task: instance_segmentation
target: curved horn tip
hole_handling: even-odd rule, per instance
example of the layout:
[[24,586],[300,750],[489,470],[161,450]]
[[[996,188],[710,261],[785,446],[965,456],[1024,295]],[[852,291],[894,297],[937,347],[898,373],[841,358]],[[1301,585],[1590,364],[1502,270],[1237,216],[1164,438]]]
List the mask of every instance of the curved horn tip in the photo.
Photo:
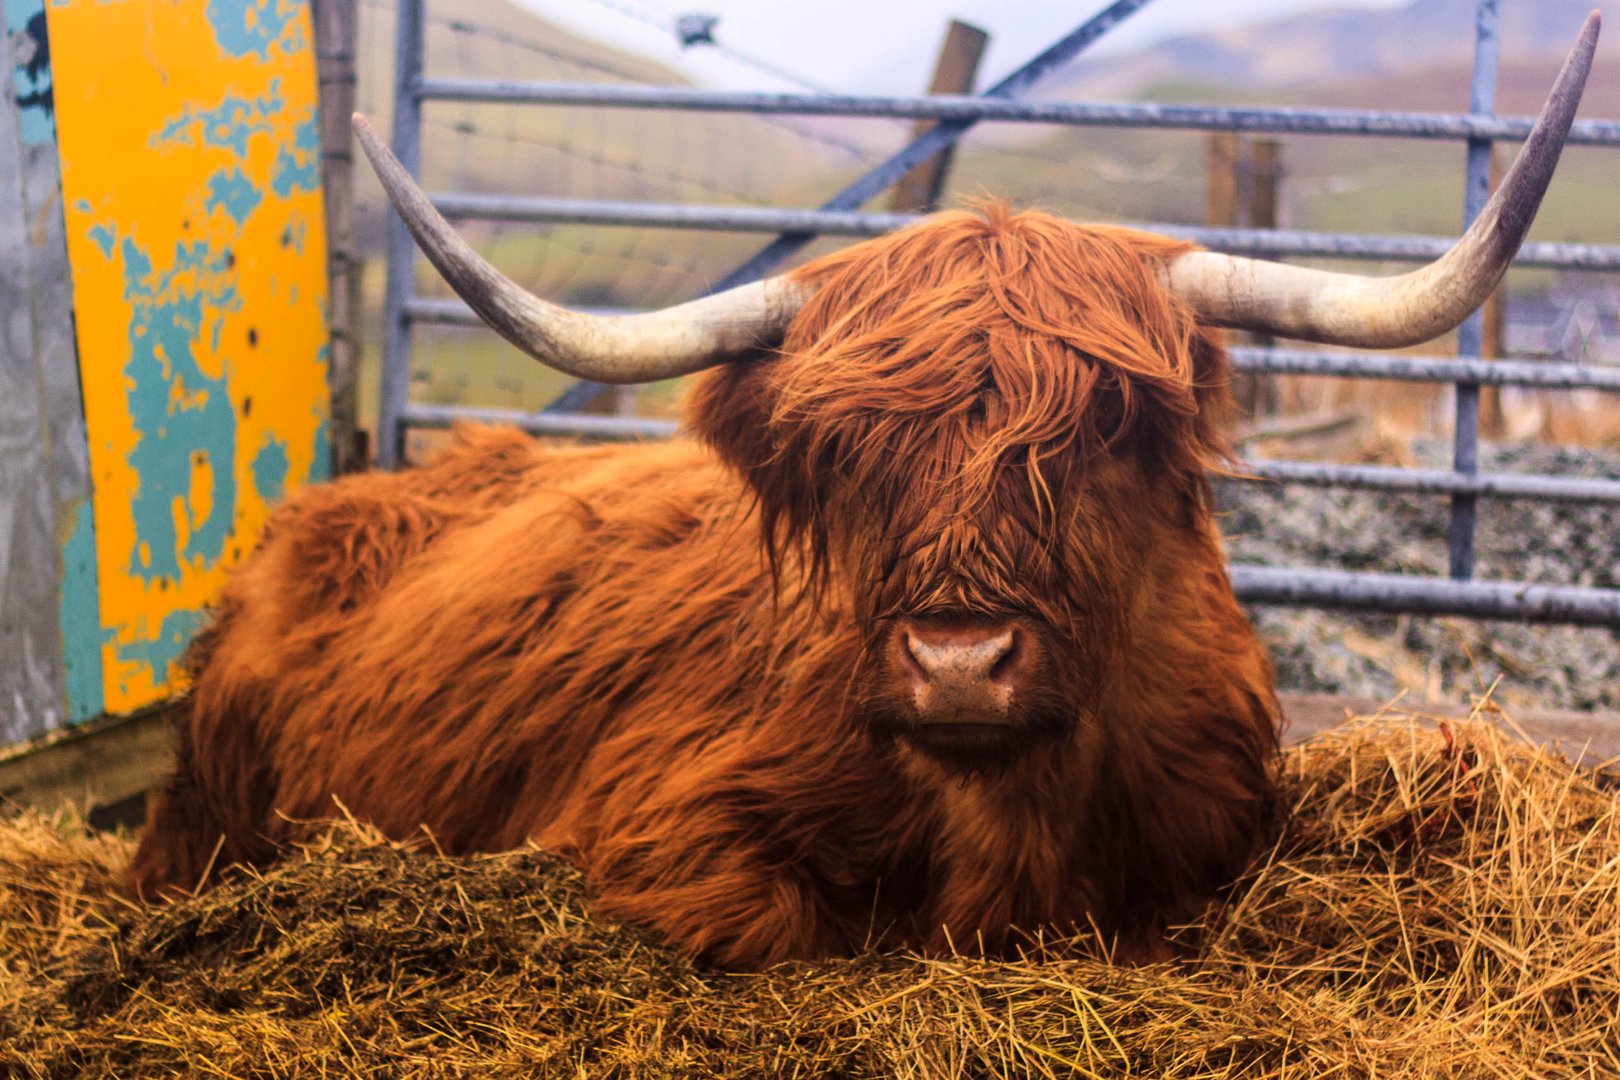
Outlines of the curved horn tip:
[[1589,54],[1594,51],[1602,26],[1602,14],[1600,9],[1594,9],[1588,15],[1584,21],[1571,52],[1583,52]]

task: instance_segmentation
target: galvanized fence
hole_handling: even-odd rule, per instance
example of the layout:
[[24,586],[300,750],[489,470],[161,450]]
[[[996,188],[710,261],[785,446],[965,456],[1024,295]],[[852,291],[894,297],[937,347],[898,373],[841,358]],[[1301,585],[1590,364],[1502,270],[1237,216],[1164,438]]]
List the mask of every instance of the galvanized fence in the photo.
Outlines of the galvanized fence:
[[[408,170],[421,175],[423,103],[453,101],[578,108],[593,107],[935,120],[935,126],[814,210],[437,193],[433,203],[451,218],[776,233],[775,241],[711,288],[715,292],[761,277],[821,235],[874,236],[909,223],[915,216],[856,209],[981,122],[1365,136],[1461,141],[1468,147],[1463,226],[1472,222],[1487,201],[1492,143],[1523,141],[1534,119],[1494,116],[1500,0],[1478,0],[1469,113],[1439,113],[1024,101],[1021,95],[1151,0],[1117,0],[980,96],[916,97],[730,92],[668,87],[430,78],[423,70],[426,0],[399,0],[393,145]],[[1245,462],[1253,478],[1273,482],[1436,494],[1450,498],[1450,578],[1232,565],[1232,581],[1241,599],[1258,603],[1620,626],[1620,590],[1473,580],[1476,512],[1480,497],[1620,503],[1620,481],[1478,471],[1479,402],[1482,385],[1620,391],[1620,370],[1579,364],[1482,359],[1483,316],[1476,312],[1458,329],[1458,356],[1436,357],[1244,347],[1231,350],[1236,371],[1449,383],[1456,388],[1452,469],[1426,470],[1285,461]],[[610,438],[661,437],[674,430],[668,421],[584,414],[575,411],[598,388],[578,385],[543,412],[412,403],[408,394],[413,327],[424,325],[473,325],[479,321],[462,303],[413,296],[413,246],[398,216],[389,217],[385,342],[379,413],[379,456],[384,468],[400,463],[406,430],[472,420],[512,423],[532,432]],[[1428,261],[1447,251],[1451,238],[1192,227],[1148,222],[1137,227],[1198,242],[1213,250],[1249,256]],[[1620,271],[1620,247],[1570,243],[1526,243],[1514,265],[1588,271]],[[1620,147],[1620,120],[1578,120],[1569,133],[1569,145]]]

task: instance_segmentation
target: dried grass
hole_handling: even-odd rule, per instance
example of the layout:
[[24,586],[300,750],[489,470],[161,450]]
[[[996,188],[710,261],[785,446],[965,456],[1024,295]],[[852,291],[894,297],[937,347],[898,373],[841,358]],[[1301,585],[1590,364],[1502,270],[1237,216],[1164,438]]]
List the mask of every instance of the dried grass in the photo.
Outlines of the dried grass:
[[1195,959],[1147,968],[1110,968],[1086,941],[1033,943],[1020,961],[873,955],[740,977],[699,969],[627,929],[591,918],[574,871],[538,850],[455,860],[413,850],[349,824],[266,874],[237,874],[219,889],[159,911],[138,910],[107,899],[109,876],[126,842],[84,836],[70,824],[26,816],[0,823],[0,1068],[21,1075],[400,1075],[980,1077],[1620,1076],[1620,802],[1604,778],[1517,743],[1484,720],[1450,727],[1392,714],[1346,726],[1288,751],[1284,767],[1293,816],[1277,847],[1232,892],[1227,908],[1186,932]]

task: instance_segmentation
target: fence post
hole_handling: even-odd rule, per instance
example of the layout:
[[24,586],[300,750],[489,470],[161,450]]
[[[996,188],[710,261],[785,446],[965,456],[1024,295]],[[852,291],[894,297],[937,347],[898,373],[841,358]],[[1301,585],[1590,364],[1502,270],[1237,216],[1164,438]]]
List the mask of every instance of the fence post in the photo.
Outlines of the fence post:
[[1240,147],[1239,138],[1235,131],[1214,131],[1207,138],[1204,224],[1209,227],[1226,228],[1236,226],[1238,218],[1238,199],[1237,182]]
[[[1276,229],[1279,225],[1279,189],[1283,173],[1280,141],[1272,138],[1248,139],[1245,175],[1247,182],[1247,226],[1256,229]],[[1247,399],[1238,400],[1251,417],[1274,416],[1278,410],[1277,379],[1273,376],[1255,373],[1246,387]],[[1251,344],[1258,347],[1272,347],[1276,342],[1270,335],[1251,335]]]
[[[1484,116],[1494,113],[1499,49],[1499,0],[1477,0],[1475,48],[1469,107],[1472,114]],[[1458,382],[1455,387],[1455,414],[1453,471],[1468,477],[1478,472],[1478,452],[1480,383]],[[1460,493],[1452,496],[1449,536],[1449,576],[1458,581],[1473,578],[1475,558],[1474,537],[1477,514],[1477,495]],[[1493,142],[1489,138],[1471,137],[1467,143],[1467,166],[1462,227],[1467,229],[1484,209],[1489,189],[1489,164]],[[1478,359],[1482,354],[1484,313],[1474,312],[1457,328],[1458,356]]]
[[[1245,142],[1235,131],[1214,131],[1207,139],[1204,224],[1216,228],[1231,228],[1240,225],[1244,216],[1251,216],[1255,208],[1250,175]],[[1268,378],[1263,373],[1234,373],[1231,379],[1231,397],[1242,417],[1253,419],[1260,414],[1261,388]],[[1240,214],[1240,209],[1249,209],[1250,215]],[[1244,342],[1246,336],[1235,339]]]
[[332,474],[341,475],[365,468],[369,454],[358,421],[358,362],[361,330],[359,276],[362,268],[353,244],[353,164],[350,120],[356,101],[355,51],[358,25],[356,0],[311,0],[318,71],[322,180],[328,250],[330,442]]
[[1271,138],[1249,140],[1248,167],[1248,227],[1273,230],[1279,225],[1278,214],[1280,181],[1283,174],[1281,162],[1281,144],[1279,140]]
[[[981,29],[953,18],[949,23],[928,90],[929,94],[970,94],[989,35]],[[898,181],[891,194],[890,207],[897,212],[931,212],[936,210],[957,144],[952,144],[943,148],[933,157],[915,166]],[[918,139],[935,125],[935,121],[919,121],[914,124],[911,139]]]
[[[378,422],[377,463],[385,471],[397,468],[404,458],[404,415],[407,406],[411,371],[411,325],[405,308],[413,291],[415,247],[398,211],[390,206],[387,213],[387,277],[385,289],[384,345]],[[423,67],[425,26],[425,0],[399,0],[397,8],[394,111],[392,141],[396,156],[411,177],[421,177],[421,100],[417,91]]]

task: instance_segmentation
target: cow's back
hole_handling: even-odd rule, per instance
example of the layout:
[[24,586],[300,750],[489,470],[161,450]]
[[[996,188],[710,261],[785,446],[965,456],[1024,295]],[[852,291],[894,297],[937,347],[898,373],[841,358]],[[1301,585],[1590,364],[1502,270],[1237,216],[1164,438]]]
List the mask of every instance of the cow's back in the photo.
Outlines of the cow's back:
[[745,501],[724,471],[692,443],[586,448],[547,448],[512,430],[464,432],[434,464],[415,471],[352,477],[295,494],[274,514],[258,550],[231,582],[189,657],[193,684],[178,717],[176,775],[157,802],[131,872],[131,885],[146,895],[195,884],[210,861],[266,862],[302,819],[330,818],[342,807],[400,837],[427,825],[453,851],[518,845],[558,803],[629,697],[645,685],[653,658],[737,641],[740,612],[759,605],[763,580]]

